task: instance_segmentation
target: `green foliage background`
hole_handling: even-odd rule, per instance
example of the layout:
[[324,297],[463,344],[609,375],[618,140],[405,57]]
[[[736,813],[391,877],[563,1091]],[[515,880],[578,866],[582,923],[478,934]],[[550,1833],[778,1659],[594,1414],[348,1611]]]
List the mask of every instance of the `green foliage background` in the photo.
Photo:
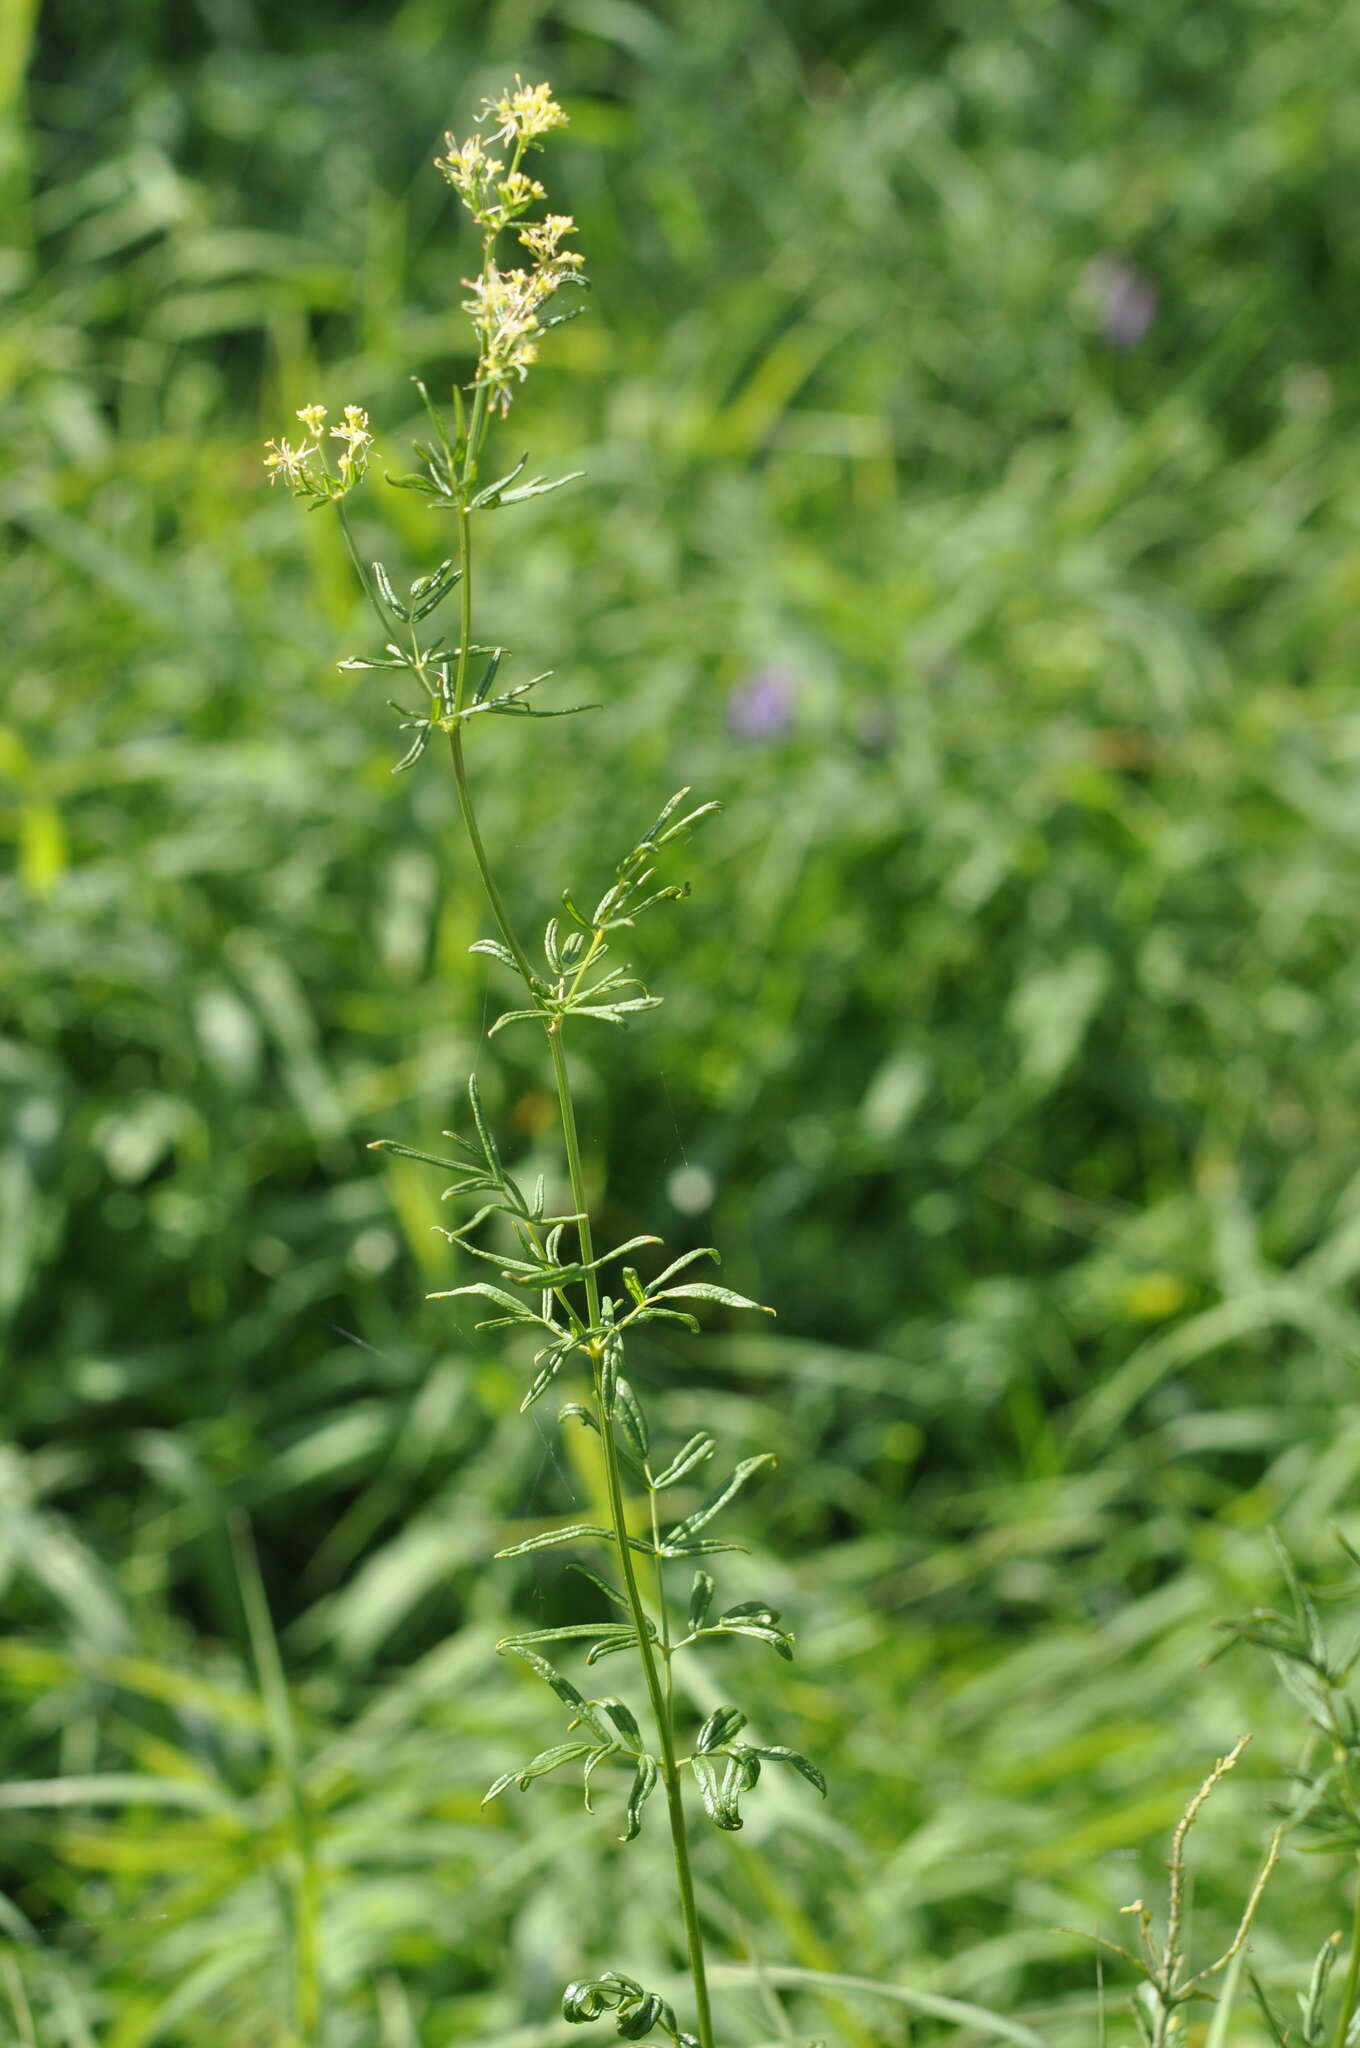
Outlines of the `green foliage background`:
[[[550,1158],[549,1108],[529,1038],[483,1043],[497,991],[466,945],[485,929],[435,756],[401,780],[383,693],[335,664],[368,644],[336,530],[264,488],[259,445],[310,398],[365,403],[396,466],[414,419],[409,374],[466,375],[458,219],[430,156],[513,71],[551,78],[573,121],[548,170],[554,202],[577,214],[594,284],[588,316],[557,335],[499,445],[590,472],[571,493],[486,523],[481,630],[607,709],[598,719],[475,735],[489,830],[526,916],[601,875],[680,781],[728,808],[686,855],[695,899],[638,937],[660,1018],[581,1048],[589,1162],[611,1229],[726,1246],[730,1283],[779,1306],[778,1332],[651,1347],[646,1368],[675,1427],[719,1419],[738,1451],[776,1443],[783,1471],[743,1512],[755,1590],[777,1589],[801,1639],[791,1683],[755,1664],[742,1684],[834,1780],[826,1810],[799,1785],[761,1791],[743,1837],[704,1843],[704,1897],[729,1959],[843,1968],[1025,2014],[1058,2046],[1092,2039],[1096,1964],[1071,1927],[1117,1932],[1190,1788],[1247,1725],[1259,1739],[1197,1838],[1206,1951],[1244,1895],[1297,1726],[1248,1663],[1202,1667],[1215,1618],[1274,1592],[1268,1523],[1315,1565],[1354,1514],[1360,1452],[1355,908],[1360,901],[1360,495],[1354,461],[1360,9],[1308,0],[1108,8],[1079,0],[708,0],[254,5],[14,0],[0,16],[0,505],[6,681],[0,723],[0,1313],[6,1337],[1,1912],[45,2044],[249,2048],[280,2038],[288,1812],[245,1636],[228,1517],[250,1516],[295,1697],[320,1853],[329,2048],[557,2043],[555,1992],[582,1964],[671,1971],[660,1834],[616,1855],[609,1799],[592,1821],[554,1786],[481,1812],[484,1783],[537,1742],[543,1703],[491,1653],[508,1616],[553,1618],[568,1595],[554,1569],[485,1565],[492,1548],[590,1495],[576,1447],[515,1414],[523,1369],[422,1294],[451,1281],[425,1177],[362,1149],[379,1132],[422,1143],[453,1117],[472,1065],[504,1129]],[[1280,1980],[1341,1918],[1338,1868],[1291,1859],[1256,1950]],[[891,2045],[957,2032],[893,2006],[786,1998],[799,2037]],[[359,508],[364,547],[423,572],[446,548],[418,503],[376,488]],[[778,2035],[772,1997],[728,1984],[725,2021],[738,2048]],[[1121,263],[1157,293],[1141,340],[1111,338]],[[788,708],[786,729],[741,737],[753,681]]]

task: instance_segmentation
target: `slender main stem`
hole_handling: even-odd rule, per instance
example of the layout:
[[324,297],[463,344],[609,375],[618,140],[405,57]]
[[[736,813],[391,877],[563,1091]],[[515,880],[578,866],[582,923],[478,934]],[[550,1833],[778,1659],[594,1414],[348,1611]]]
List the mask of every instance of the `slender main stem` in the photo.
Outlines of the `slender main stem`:
[[[669,1669],[663,1682],[647,1612],[640,1591],[629,1537],[618,1448],[604,1399],[602,1350],[597,1339],[591,1345],[594,1396],[599,1422],[612,1532],[656,1731],[690,1972],[693,1983],[699,2048],[715,2048],[703,1937],[697,1911],[680,1774],[677,1760]],[[546,1024],[582,1264],[591,1267],[595,1254],[574,1101],[559,1017]],[[456,722],[448,738],[461,816],[479,875],[498,929],[530,991],[534,979],[528,957],[517,938],[491,868],[473,805],[464,756],[462,725]],[[471,640],[472,580],[470,517],[465,509],[458,514],[461,632],[454,688],[455,713],[463,710]],[[601,1303],[597,1274],[591,1269],[584,1278],[590,1327],[599,1328]],[[477,446],[476,424],[469,438],[471,457]]]
[[[701,2048],[715,2048],[702,1932],[697,1913],[670,1698],[663,1683],[637,1578],[628,1531],[619,1457],[612,1422],[605,1407],[602,1357],[596,1353],[593,1365],[594,1393],[599,1420],[612,1527],[629,1608],[658,1739],[677,1880],[695,1997],[696,2019]],[[593,1260],[593,1244],[570,1079],[560,1027],[548,1029],[574,1207],[578,1213],[583,1264]],[[586,1278],[590,1320],[596,1326],[599,1312],[598,1282],[593,1271]]]

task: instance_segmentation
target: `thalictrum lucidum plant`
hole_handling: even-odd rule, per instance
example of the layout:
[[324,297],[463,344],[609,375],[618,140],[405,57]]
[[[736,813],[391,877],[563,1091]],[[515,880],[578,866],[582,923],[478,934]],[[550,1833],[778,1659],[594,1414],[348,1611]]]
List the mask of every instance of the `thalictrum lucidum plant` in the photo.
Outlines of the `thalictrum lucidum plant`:
[[[687,1726],[673,1681],[675,1658],[707,1642],[741,1636],[789,1660],[793,1641],[774,1606],[756,1599],[722,1605],[708,1560],[735,1547],[710,1531],[717,1516],[773,1457],[747,1457],[705,1497],[690,1490],[718,1447],[706,1430],[663,1452],[654,1447],[641,1394],[628,1373],[630,1333],[655,1322],[697,1331],[696,1308],[759,1309],[758,1304],[700,1275],[717,1250],[702,1246],[667,1262],[650,1234],[597,1251],[568,1055],[569,1037],[580,1029],[619,1028],[660,1002],[613,954],[643,914],[688,894],[688,884],[662,878],[667,852],[718,806],[686,807],[687,789],[673,794],[625,854],[596,902],[565,889],[535,957],[513,923],[478,821],[466,749],[474,721],[491,716],[534,719],[572,714],[529,701],[545,675],[503,684],[504,649],[473,638],[475,522],[575,480],[526,476],[527,459],[483,482],[482,462],[492,427],[508,414],[550,328],[577,313],[586,282],[570,216],[532,213],[548,195],[524,165],[566,118],[547,85],[516,85],[483,108],[480,130],[462,141],[449,134],[437,163],[480,234],[480,268],[465,284],[478,361],[468,388],[454,388],[449,419],[418,384],[431,426],[415,471],[386,479],[455,519],[456,552],[399,591],[384,563],[362,564],[343,502],[364,477],[374,447],[366,412],[350,404],[333,427],[320,404],[299,408],[303,441],[268,443],[269,475],[314,509],[337,508],[354,564],[383,635],[382,651],[346,661],[346,668],[400,672],[415,705],[392,704],[410,741],[398,769],[412,769],[437,737],[446,740],[463,828],[495,930],[472,948],[500,964],[520,990],[492,1028],[526,1026],[541,1033],[557,1099],[568,1199],[552,1209],[542,1177],[526,1188],[507,1164],[472,1077],[467,1124],[442,1155],[383,1139],[376,1146],[438,1167],[451,1177],[445,1195],[473,1203],[473,1213],[443,1234],[481,1273],[433,1298],[474,1298],[490,1310],[478,1329],[510,1331],[533,1347],[523,1408],[576,1380],[560,1419],[598,1440],[608,1520],[569,1522],[498,1553],[505,1558],[563,1546],[594,1560],[574,1564],[611,1616],[525,1632],[499,1645],[540,1678],[566,1710],[563,1737],[492,1784],[487,1800],[567,1766],[581,1766],[588,1806],[596,1772],[622,1767],[622,1842],[634,1840],[659,1789],[673,1848],[677,1918],[692,1983],[692,2031],[660,1994],[613,1967],[568,1985],[561,2010],[573,2024],[611,2017],[624,2040],[660,2033],[678,2048],[718,2048],[691,1859],[689,1787],[716,1828],[739,1830],[742,1801],[769,1762],[789,1765],[825,1794],[820,1770],[794,1749],[746,1740],[747,1716],[730,1704]],[[580,1652],[587,1667],[626,1654],[639,1672],[646,1704],[587,1696],[549,1658]],[[629,1491],[646,1501],[644,1534],[630,1529]],[[426,625],[457,596],[452,626]],[[501,247],[512,234],[522,258],[502,263]]]

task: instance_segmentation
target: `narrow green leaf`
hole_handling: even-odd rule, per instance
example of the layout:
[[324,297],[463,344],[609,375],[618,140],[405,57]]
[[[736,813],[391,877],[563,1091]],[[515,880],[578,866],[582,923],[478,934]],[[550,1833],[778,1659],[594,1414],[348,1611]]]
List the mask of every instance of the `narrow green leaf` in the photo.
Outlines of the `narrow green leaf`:
[[754,1622],[734,1622],[721,1618],[701,1632],[706,1636],[739,1635],[749,1637],[768,1644],[785,1661],[793,1661],[794,1653],[792,1637],[786,1632],[774,1627]]
[[653,996],[626,999],[614,1004],[600,1005],[583,1002],[571,1004],[570,1014],[618,1024],[622,1028],[626,1028],[625,1020],[628,1015],[651,1010],[661,1006],[664,998]]
[[394,1140],[384,1138],[368,1142],[367,1148],[433,1165],[445,1171],[462,1172],[466,1170],[465,1163],[448,1159]]
[[411,586],[409,607],[411,622],[418,623],[439,606],[461,579],[462,571],[449,559],[440,564],[438,569],[427,576],[416,580]]
[[469,1283],[454,1289],[437,1291],[426,1295],[426,1300],[438,1300],[469,1296],[479,1296],[490,1300],[505,1309],[509,1321],[542,1327],[542,1318],[502,1290],[483,1282]]
[[548,494],[584,476],[584,471],[570,473],[554,479],[536,479],[527,484],[502,492],[499,499],[500,504],[509,505]]
[[685,1268],[701,1259],[710,1259],[719,1264],[721,1260],[719,1252],[713,1247],[698,1247],[684,1254],[670,1265],[650,1283],[650,1288],[654,1290],[659,1288]]
[[666,1320],[682,1325],[692,1333],[699,1334],[700,1324],[693,1315],[677,1310],[670,1310],[657,1307],[648,1307],[636,1311],[628,1317],[629,1324],[639,1324],[661,1320]]
[[1289,2048],[1288,2032],[1277,2017],[1270,2004],[1262,1985],[1254,1973],[1248,1972],[1248,1981],[1256,2004],[1265,2022],[1275,2048]]
[[608,1757],[618,1754],[618,1746],[612,1743],[593,1749],[585,1761],[583,1771],[583,1794],[586,1811],[593,1814],[594,1810],[591,1801],[591,1785],[594,1772],[601,1762]]
[[682,1448],[668,1467],[654,1479],[653,1484],[657,1490],[664,1490],[675,1484],[698,1465],[706,1461],[716,1449],[716,1440],[705,1432],[699,1432]]
[[471,499],[469,509],[473,510],[486,508],[521,474],[527,465],[529,457],[527,450],[512,469],[495,482],[486,486]]
[[613,1541],[612,1533],[608,1528],[583,1522],[570,1524],[554,1530],[544,1532],[496,1552],[495,1556],[499,1561],[596,1537],[609,1543]]
[[534,1650],[521,1645],[509,1644],[507,1650],[529,1666],[572,1711],[573,1715],[592,1731],[597,1743],[612,1746],[613,1738],[600,1720],[593,1703],[586,1700],[577,1688]]
[[[495,1553],[497,1560],[504,1560],[579,1541],[595,1538],[613,1546],[614,1538],[612,1530],[602,1526],[577,1522],[530,1538]],[[629,1536],[629,1548],[642,1555],[650,1557],[655,1554],[652,1544],[640,1538]]]
[[576,1339],[570,1336],[537,1356],[542,1363],[520,1403],[520,1413],[526,1413],[547,1390],[552,1383],[563,1364],[576,1348]]
[[640,1750],[642,1745],[641,1731],[633,1713],[623,1702],[615,1698],[598,1701],[601,1710],[607,1714],[625,1740],[636,1750]]
[[620,2038],[632,2041],[643,2040],[657,2025],[662,2024],[669,2009],[658,1993],[647,1992],[635,2009],[625,2013],[621,2008],[617,2021],[617,2031]]
[[484,1806],[511,1786],[517,1784],[522,1791],[530,1782],[555,1770],[564,1764],[576,1761],[588,1755],[595,1746],[590,1742],[574,1741],[556,1745],[540,1753],[526,1765],[510,1770],[494,1781],[481,1802]]
[[475,1076],[469,1076],[468,1087],[469,1102],[475,1125],[487,1164],[499,1179],[503,1179],[503,1170],[498,1149],[482,1108],[479,1088]]
[[665,1540],[667,1546],[685,1543],[710,1521],[741,1491],[756,1472],[767,1466],[773,1467],[777,1461],[772,1453],[764,1453],[740,1462],[726,1485],[706,1503],[668,1531]]
[[677,791],[668,799],[651,827],[640,839],[634,852],[641,853],[658,842],[659,836],[678,807],[691,792],[691,786],[687,785]]
[[713,1711],[703,1723],[696,1740],[696,1748],[701,1754],[716,1750],[733,1739],[748,1722],[745,1714],[733,1706],[722,1706]]
[[688,1611],[688,1626],[691,1632],[699,1630],[703,1627],[715,1593],[715,1583],[710,1573],[700,1570],[695,1573]]
[[500,941],[488,938],[483,938],[471,944],[468,949],[469,953],[487,955],[493,957],[513,971],[518,972],[517,963],[508,948]]
[[607,1424],[612,1422],[616,1410],[619,1381],[619,1364],[621,1356],[621,1347],[611,1332],[611,1340],[606,1341],[599,1367],[598,1384],[598,1395],[600,1411]]
[[725,1759],[720,1763],[708,1755],[695,1755],[690,1760],[690,1766],[698,1785],[705,1810],[711,1820],[721,1829],[728,1831],[739,1831],[744,1824],[726,1781]]
[[[411,380],[417,388],[427,415],[433,428],[447,467],[451,470],[457,466],[455,450],[450,447],[442,416],[430,397],[423,381],[414,375]],[[462,417],[462,402],[461,393],[455,386],[454,393],[455,417],[461,429]]]
[[634,1777],[627,1801],[625,1830],[618,1839],[623,1843],[635,1839],[641,1827],[643,1809],[658,1781],[659,1769],[656,1759],[645,1753],[638,1758]]
[[568,1568],[594,1585],[606,1598],[623,1611],[630,1612],[629,1604],[625,1595],[602,1576],[574,1559],[569,1563]]
[[827,1794],[826,1780],[820,1769],[801,1753],[781,1745],[770,1746],[749,1744],[752,1754],[766,1761],[786,1764],[798,1772],[826,1798]]
[[503,1029],[515,1024],[525,1022],[543,1022],[545,1014],[542,1010],[528,1008],[518,1008],[502,1013],[491,1026],[487,1034],[488,1038],[494,1037]]
[[557,1626],[508,1636],[496,1644],[498,1651],[515,1650],[551,1642],[597,1637],[602,1639],[619,1636],[633,1637],[636,1633],[631,1624],[618,1624],[603,1622],[584,1622]]
[[774,1315],[776,1311],[730,1290],[709,1282],[690,1282],[677,1287],[667,1288],[652,1295],[653,1299],[665,1300],[682,1298],[703,1300],[734,1308]]
[[442,497],[448,495],[427,476],[419,472],[410,472],[394,475],[389,472],[384,472],[385,481],[392,487],[406,490],[410,490],[434,497]]
[[[595,1643],[587,1653],[585,1660],[587,1665],[592,1667],[606,1658],[620,1653],[634,1646],[638,1640],[635,1631],[629,1630],[626,1636],[614,1637]],[[649,1623],[649,1635],[651,1640],[656,1640],[654,1627]]]
[[723,806],[720,801],[710,800],[689,813],[685,817],[670,825],[667,830],[653,837],[652,843],[657,846],[663,845],[688,832],[697,823],[707,816],[714,815],[722,810]]
[[616,1412],[631,1446],[639,1460],[646,1461],[649,1439],[644,1415],[631,1384],[621,1376],[617,1379],[616,1398]]
[[376,561],[372,563],[372,572],[380,595],[384,603],[393,614],[404,623],[409,622],[410,615],[407,605],[398,598],[383,563]]

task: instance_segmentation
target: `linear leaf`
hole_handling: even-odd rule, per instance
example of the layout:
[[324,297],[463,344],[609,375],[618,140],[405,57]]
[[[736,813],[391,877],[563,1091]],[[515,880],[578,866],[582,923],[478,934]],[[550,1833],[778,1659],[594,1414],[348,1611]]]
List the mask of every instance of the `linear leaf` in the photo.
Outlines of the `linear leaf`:
[[473,954],[482,954],[493,957],[513,971],[518,971],[516,961],[508,948],[500,941],[490,938],[483,938],[469,945],[468,951]]
[[696,1755],[689,1761],[700,1792],[705,1811],[718,1827],[726,1831],[739,1831],[744,1824],[727,1782],[725,1763],[706,1755]]
[[596,1637],[605,1638],[622,1635],[633,1636],[635,1632],[631,1625],[595,1622],[583,1622],[552,1627],[518,1634],[504,1638],[496,1646],[499,1651],[539,1645],[544,1643]]
[[663,1490],[676,1483],[689,1472],[712,1455],[716,1448],[716,1440],[705,1432],[699,1432],[684,1446],[665,1470],[652,1481],[656,1490]]
[[368,1142],[367,1149],[377,1150],[438,1167],[442,1170],[462,1173],[466,1171],[466,1161],[454,1161],[391,1139],[382,1138]]
[[728,1621],[723,1617],[701,1632],[706,1636],[727,1635],[742,1635],[769,1644],[784,1661],[793,1661],[794,1653],[792,1639],[788,1633],[775,1627],[755,1622]]
[[568,1568],[594,1585],[605,1597],[622,1610],[626,1612],[630,1611],[626,1596],[598,1573],[573,1560]]
[[536,1535],[495,1553],[497,1559],[507,1559],[590,1538],[598,1538],[612,1542],[612,1531],[602,1526],[582,1522],[571,1524]]
[[804,1776],[819,1792],[823,1797],[827,1796],[826,1780],[820,1769],[801,1753],[781,1745],[754,1745],[749,1745],[753,1754],[766,1761],[786,1764]]
[[487,485],[470,500],[470,510],[487,508],[526,468],[529,458],[527,450],[510,471],[493,483]]
[[[591,1538],[597,1538],[611,1545],[615,1542],[613,1532],[606,1527],[578,1522],[553,1531],[545,1532],[494,1553],[499,1561],[562,1545]],[[629,1536],[629,1547],[640,1554],[650,1557],[656,1555],[652,1544],[640,1538]]]
[[744,1487],[752,1476],[763,1467],[775,1465],[777,1461],[772,1453],[764,1453],[740,1462],[725,1487],[702,1506],[668,1531],[665,1540],[668,1546],[678,1543],[685,1543],[721,1511]]
[[408,622],[410,617],[409,609],[403,601],[398,598],[383,563],[376,561],[371,564],[375,582],[383,601],[395,616],[403,622]]
[[774,1315],[776,1311],[711,1282],[690,1282],[677,1287],[668,1288],[653,1296],[654,1299],[675,1299],[680,1298],[704,1300],[734,1308]]
[[620,1375],[616,1382],[615,1409],[630,1444],[639,1460],[646,1460],[649,1438],[644,1415],[630,1383]]
[[640,1324],[660,1320],[667,1320],[682,1325],[695,1334],[700,1332],[700,1324],[693,1315],[677,1310],[650,1306],[636,1311],[627,1318],[629,1324]]
[[598,1703],[603,1711],[607,1714],[625,1740],[636,1750],[641,1748],[642,1739],[640,1728],[631,1710],[620,1700],[611,1698],[602,1700]]
[[645,1754],[638,1758],[634,1779],[627,1799],[625,1832],[618,1839],[624,1843],[635,1839],[640,1831],[643,1809],[658,1781],[659,1771],[657,1760]]
[[651,1290],[659,1288],[681,1271],[698,1260],[706,1258],[711,1259],[716,1263],[721,1263],[720,1253],[713,1247],[698,1247],[684,1254],[669,1266],[650,1283]]
[[547,494],[561,488],[572,481],[578,480],[585,475],[585,471],[578,471],[553,479],[535,479],[529,483],[504,492],[500,495],[499,503],[505,505],[516,503]]
[[526,1765],[507,1772],[494,1781],[481,1802],[483,1806],[516,1783],[522,1791],[530,1782],[553,1771],[567,1763],[577,1761],[591,1753],[596,1746],[590,1742],[574,1741],[556,1745],[540,1753]]
[[531,1648],[509,1644],[509,1651],[528,1665],[594,1734],[598,1743],[613,1747],[613,1738],[600,1720],[593,1703],[587,1701],[577,1688],[547,1661]]
[[696,1740],[696,1748],[701,1754],[716,1750],[733,1739],[747,1723],[747,1717],[741,1710],[729,1705],[717,1708],[703,1723]]
[[466,1284],[452,1290],[443,1290],[427,1294],[426,1299],[431,1300],[449,1299],[464,1296],[481,1296],[494,1302],[506,1311],[507,1319],[514,1322],[542,1326],[543,1320],[539,1315],[529,1310],[525,1304],[488,1283],[478,1282]]

